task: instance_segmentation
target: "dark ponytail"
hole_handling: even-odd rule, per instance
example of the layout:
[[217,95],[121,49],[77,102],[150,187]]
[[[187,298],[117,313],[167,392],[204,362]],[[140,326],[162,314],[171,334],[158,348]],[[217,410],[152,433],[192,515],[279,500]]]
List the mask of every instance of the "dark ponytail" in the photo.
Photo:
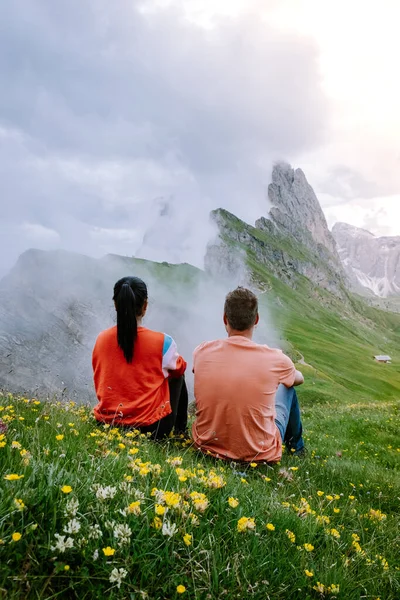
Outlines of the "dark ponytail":
[[141,279],[134,277],[124,277],[117,282],[114,287],[114,294],[113,298],[117,313],[117,339],[119,347],[121,348],[128,363],[132,362],[134,351],[134,344],[137,337],[137,318],[143,314],[144,305],[147,299],[147,286]]

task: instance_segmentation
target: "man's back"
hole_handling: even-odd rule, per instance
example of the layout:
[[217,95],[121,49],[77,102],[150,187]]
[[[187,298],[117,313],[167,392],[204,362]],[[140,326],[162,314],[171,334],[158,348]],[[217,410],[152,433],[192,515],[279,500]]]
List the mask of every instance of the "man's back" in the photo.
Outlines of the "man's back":
[[292,361],[279,350],[273,349],[257,344],[245,336],[234,335],[224,340],[218,340],[202,344],[194,351],[194,389],[196,401],[196,419],[193,425],[193,437],[195,444],[204,451],[223,458],[247,461],[257,461],[264,460],[272,462],[279,460],[282,452],[282,445],[280,435],[275,425],[275,394],[280,382],[289,387],[293,385],[296,371]]

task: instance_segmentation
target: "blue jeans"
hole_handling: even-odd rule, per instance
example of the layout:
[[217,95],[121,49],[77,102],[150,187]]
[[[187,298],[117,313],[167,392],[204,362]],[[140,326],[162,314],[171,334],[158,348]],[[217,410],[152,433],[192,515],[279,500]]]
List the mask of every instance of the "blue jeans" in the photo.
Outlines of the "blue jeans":
[[300,414],[300,410],[297,395],[294,387],[288,388],[280,384],[277,391],[275,401],[276,415],[275,422],[284,443],[289,451],[293,450],[297,452],[301,451],[304,447],[304,442],[302,436],[302,426]]

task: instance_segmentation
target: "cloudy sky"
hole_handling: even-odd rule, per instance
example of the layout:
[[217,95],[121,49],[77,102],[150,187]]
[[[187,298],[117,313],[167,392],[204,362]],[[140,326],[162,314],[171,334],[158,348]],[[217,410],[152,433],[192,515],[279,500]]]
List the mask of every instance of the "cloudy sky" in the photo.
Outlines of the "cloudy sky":
[[268,211],[266,192],[273,162],[281,159],[303,169],[317,193],[330,225],[340,219],[382,235],[400,235],[400,82],[398,74],[400,4],[394,0],[136,0],[16,0],[1,3],[0,16],[0,175],[2,183],[0,233],[0,275],[4,274],[22,251],[29,247],[70,249],[97,256],[110,252],[201,265],[206,240],[214,234],[206,218],[211,209],[222,205],[250,223]]

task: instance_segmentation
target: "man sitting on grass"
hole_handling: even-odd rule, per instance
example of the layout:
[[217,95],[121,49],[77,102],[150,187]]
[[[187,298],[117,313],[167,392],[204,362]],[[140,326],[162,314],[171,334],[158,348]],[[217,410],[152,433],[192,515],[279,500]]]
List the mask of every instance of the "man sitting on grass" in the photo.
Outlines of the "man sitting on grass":
[[199,449],[216,457],[247,462],[257,461],[278,462],[282,456],[282,441],[295,456],[304,453],[300,412],[295,386],[302,384],[304,379],[291,360],[279,350],[252,342],[253,331],[259,320],[257,297],[250,290],[240,287],[226,295],[223,318],[228,338],[203,343],[194,350],[194,389],[196,408],[196,416],[192,429],[194,443]]

